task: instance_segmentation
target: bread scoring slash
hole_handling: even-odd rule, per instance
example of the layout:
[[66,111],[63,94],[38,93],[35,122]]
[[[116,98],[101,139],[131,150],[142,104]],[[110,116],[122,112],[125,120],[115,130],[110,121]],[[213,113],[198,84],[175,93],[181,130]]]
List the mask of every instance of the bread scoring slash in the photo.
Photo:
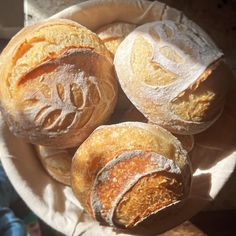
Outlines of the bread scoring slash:
[[168,208],[175,209],[175,205],[184,202],[187,198],[189,194],[191,185],[191,166],[187,156],[187,152],[183,148],[178,140],[168,131],[158,126],[139,122],[126,122],[118,124],[102,126],[98,127],[78,149],[72,161],[71,179],[72,189],[75,195],[85,209],[92,217],[101,222],[111,226],[130,228],[139,224],[152,215],[163,212]]
[[190,25],[167,20],[163,20],[149,23],[139,26],[124,39],[118,48],[115,55],[114,62],[118,78],[122,88],[128,97],[132,102],[146,117],[150,122],[160,125],[174,133],[183,134],[195,134],[203,131],[213,124],[221,114],[223,110],[228,84],[228,77],[232,75],[223,60],[223,54],[204,31],[195,24]]
[[59,148],[66,148],[77,146],[98,126],[108,119],[115,106],[117,98],[117,87],[111,55],[97,35],[81,25],[73,21],[61,19],[62,20],[51,20],[26,27],[17,34],[9,43],[3,51],[0,60],[0,80],[1,84],[0,89],[0,100],[2,113],[12,132],[16,135],[24,138],[31,143]]

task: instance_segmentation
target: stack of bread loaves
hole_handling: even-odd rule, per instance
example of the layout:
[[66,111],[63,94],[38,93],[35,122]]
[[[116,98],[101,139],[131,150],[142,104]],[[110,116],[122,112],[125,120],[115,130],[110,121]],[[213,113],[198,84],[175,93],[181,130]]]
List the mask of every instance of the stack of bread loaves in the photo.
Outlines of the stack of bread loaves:
[[[11,131],[16,135],[35,145],[43,166],[52,177],[63,184],[71,185],[73,192],[90,216],[106,225],[129,228],[137,225],[153,215],[162,215],[168,209],[176,209],[187,199],[191,186],[191,166],[187,153],[193,146],[193,134],[201,132],[213,124],[222,112],[227,89],[228,70],[223,60],[223,55],[208,36],[199,28],[165,20],[146,24],[139,26],[122,22],[106,25],[94,32],[75,22],[61,19],[62,20],[51,20],[24,28],[12,39],[2,53],[0,59],[0,92],[1,112]],[[109,119],[115,109],[115,123]]]

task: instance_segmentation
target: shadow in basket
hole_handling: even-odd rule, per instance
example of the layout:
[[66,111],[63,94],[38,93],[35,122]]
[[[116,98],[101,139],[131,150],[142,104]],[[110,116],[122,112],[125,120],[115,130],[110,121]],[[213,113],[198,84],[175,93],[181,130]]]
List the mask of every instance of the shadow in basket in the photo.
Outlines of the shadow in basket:
[[[24,139],[20,139],[14,136],[9,130],[6,124],[3,122],[0,136],[1,136],[4,141],[8,153],[14,164],[15,165],[7,168],[16,173],[16,179],[19,175],[23,180],[27,180],[27,188],[31,190],[28,197],[32,196],[32,201],[36,200],[34,196],[36,196],[42,200],[45,199],[50,199],[50,202],[41,202],[42,206],[46,209],[52,208],[55,212],[63,214],[65,211],[65,204],[59,204],[66,201],[66,195],[65,193],[70,187],[59,184],[47,174],[45,174],[45,171],[40,161],[37,157],[37,154],[33,146],[25,141]],[[21,191],[25,191],[23,186],[19,190],[19,186],[14,186],[15,182],[12,181],[13,186],[17,189],[21,196]],[[27,202],[25,198],[26,204],[32,206],[33,203]],[[35,206],[36,210],[40,206]],[[36,166],[39,168],[31,168]],[[35,211],[35,209],[31,210]]]

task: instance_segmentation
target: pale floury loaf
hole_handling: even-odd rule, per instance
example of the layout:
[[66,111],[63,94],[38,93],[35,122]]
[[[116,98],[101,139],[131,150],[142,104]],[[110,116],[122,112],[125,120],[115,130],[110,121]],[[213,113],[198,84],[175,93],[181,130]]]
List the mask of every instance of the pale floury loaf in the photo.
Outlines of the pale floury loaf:
[[122,88],[128,97],[143,114],[147,117],[149,121],[160,125],[175,133],[184,134],[192,134],[200,132],[207,128],[219,117],[222,112],[227,90],[229,71],[224,62],[222,53],[204,31],[195,25],[190,26],[180,23],[167,20],[163,21],[148,23],[137,28],[128,35],[119,46],[115,55],[114,63],[118,78]]
[[68,20],[50,20],[50,21],[39,23],[25,28],[21,31],[12,39],[4,50],[0,59],[0,80],[1,84],[0,91],[0,95],[1,109],[4,117],[13,133],[33,143],[60,148],[65,148],[77,146],[91,133],[94,128],[106,121],[113,110],[116,103],[117,95],[117,86],[112,63],[112,56],[103,43],[96,34],[75,22]]

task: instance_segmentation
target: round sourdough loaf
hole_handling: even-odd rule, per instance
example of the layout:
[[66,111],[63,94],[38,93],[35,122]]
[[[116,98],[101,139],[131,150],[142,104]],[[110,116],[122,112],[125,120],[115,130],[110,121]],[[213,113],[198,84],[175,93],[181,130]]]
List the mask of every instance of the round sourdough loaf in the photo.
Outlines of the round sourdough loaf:
[[70,180],[71,178],[71,166],[72,158],[76,150],[75,148],[67,149],[55,149],[39,145],[35,145],[35,148],[37,152],[39,158],[46,172],[54,179],[63,184],[71,186]]
[[96,32],[105,45],[113,55],[116,51],[119,45],[128,34],[134,30],[137,26],[134,24],[127,23],[123,22],[116,22],[104,26],[98,29]]
[[178,203],[186,199],[190,191],[191,179],[191,168],[187,157],[187,153],[182,147],[179,141],[170,133],[164,129],[158,126],[137,122],[127,122],[113,125],[101,126],[95,130],[77,150],[72,162],[71,177],[72,190],[86,211],[93,217],[99,221],[112,226],[129,227],[135,226],[153,214],[160,213],[168,207],[173,207]]
[[2,53],[0,60],[0,95],[1,109],[4,117],[13,133],[24,138],[32,143],[60,148],[65,148],[77,146],[91,133],[93,129],[104,122],[112,112],[116,103],[117,97],[117,86],[112,63],[112,56],[98,36],[86,28],[75,22],[68,20],[59,19],[44,22],[24,28],[12,39]]
[[[125,37],[137,27],[135,24],[128,23],[122,22],[113,22],[115,23],[108,24],[98,29],[96,32],[105,45],[112,54],[114,56],[115,53],[118,47]],[[118,99],[116,109],[116,111],[121,112],[125,110],[130,107],[131,103],[119,85],[118,87]]]
[[228,78],[231,75],[222,58],[223,54],[215,45],[209,37],[200,28],[195,25],[191,26],[168,20],[164,20],[145,24],[137,28],[128,35],[121,43],[116,52],[114,61],[116,72],[122,88],[128,97],[143,114],[148,118],[149,122],[155,123],[160,125],[174,133],[185,134],[192,134],[201,132],[207,128],[219,117],[222,112],[227,90]]

